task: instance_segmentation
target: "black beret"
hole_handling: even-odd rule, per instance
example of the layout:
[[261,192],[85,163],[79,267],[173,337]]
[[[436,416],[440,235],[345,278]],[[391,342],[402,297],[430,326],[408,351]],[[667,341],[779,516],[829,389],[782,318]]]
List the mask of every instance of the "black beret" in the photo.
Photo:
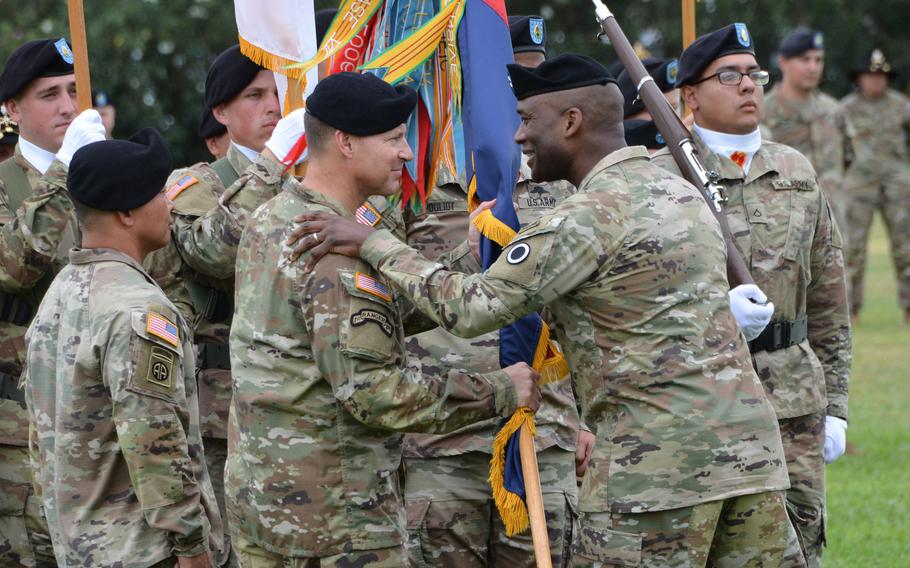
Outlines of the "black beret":
[[208,71],[205,82],[205,97],[204,106],[210,108],[229,101],[236,96],[254,80],[257,74],[265,68],[258,65],[241,53],[239,45],[234,45],[221,53],[215,60]]
[[894,72],[892,66],[887,60],[881,49],[875,48],[868,52],[863,59],[859,61],[851,75],[855,81],[856,76],[862,73],[883,73],[893,78]]
[[199,136],[204,140],[220,136],[227,132],[226,126],[216,120],[210,108],[204,108],[200,117],[200,123],[197,131]]
[[407,121],[417,102],[417,94],[414,89],[403,85],[393,86],[372,74],[364,73],[341,72],[331,75],[320,81],[306,101],[307,112],[324,123],[343,132],[360,136],[367,136],[387,132]]
[[11,53],[7,60],[0,79],[0,101],[8,100],[20,94],[25,87],[33,80],[38,78],[62,76],[74,73],[73,62],[73,52],[64,38],[34,40],[24,44]]
[[75,201],[98,210],[109,211],[126,211],[140,207],[153,199],[163,188],[172,170],[171,156],[160,133],[153,128],[144,128],[127,140],[107,140],[90,143],[76,151],[69,166],[67,184],[71,197]]
[[560,55],[546,61],[536,68],[529,68],[514,64],[509,64],[508,69],[516,99],[520,100],[533,96],[553,92],[568,90],[591,85],[605,85],[609,83],[617,84],[615,78],[603,65],[588,56],[568,53]]
[[644,146],[649,149],[658,149],[663,148],[666,144],[664,139],[658,130],[653,120],[632,119],[624,121],[624,130],[626,143],[631,146],[638,145]]
[[734,23],[720,29],[697,38],[690,46],[683,51],[679,61],[678,86],[689,85],[697,81],[704,70],[720,57],[733,54],[746,53],[755,55],[754,46],[751,36],[745,23]]
[[329,8],[320,10],[315,13],[315,22],[316,42],[318,48],[321,44],[327,31],[337,13],[337,9],[333,9]]
[[[678,71],[678,64],[676,59],[663,60],[654,58],[646,58],[641,61],[663,94],[676,88],[676,82]],[[628,72],[624,70],[617,76],[617,83],[624,98],[624,118],[645,110],[645,105],[638,95],[637,86],[632,80]]]
[[18,141],[19,136],[18,133],[18,125],[9,117],[4,114],[0,114],[0,144],[9,145],[15,145]]
[[778,49],[780,55],[785,58],[792,58],[814,49],[823,50],[824,46],[823,33],[803,27],[799,27],[787,35],[782,41]]
[[103,90],[92,90],[92,103],[94,108],[99,108],[114,104],[111,98],[107,92]]
[[510,29],[512,49],[514,53],[529,52],[540,52],[546,54],[546,28],[543,18],[535,15],[531,16],[525,15],[509,16],[508,21]]

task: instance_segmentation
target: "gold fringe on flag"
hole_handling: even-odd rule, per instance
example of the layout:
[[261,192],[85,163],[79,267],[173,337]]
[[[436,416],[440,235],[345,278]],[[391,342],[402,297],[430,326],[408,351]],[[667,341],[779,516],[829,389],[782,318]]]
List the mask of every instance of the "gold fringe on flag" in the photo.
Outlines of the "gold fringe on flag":
[[306,70],[298,67],[294,68],[288,66],[299,64],[299,62],[271,53],[249,42],[241,36],[238,35],[241,53],[253,61],[253,62],[274,72],[283,74],[287,76],[291,79],[303,80],[305,85]]
[[489,478],[494,501],[502,519],[508,536],[512,536],[528,529],[529,525],[529,518],[525,503],[519,496],[506,490],[504,485],[505,457],[507,442],[523,425],[527,425],[532,436],[536,435],[534,420],[534,413],[529,407],[521,407],[515,411],[511,417],[495,436],[493,444]]

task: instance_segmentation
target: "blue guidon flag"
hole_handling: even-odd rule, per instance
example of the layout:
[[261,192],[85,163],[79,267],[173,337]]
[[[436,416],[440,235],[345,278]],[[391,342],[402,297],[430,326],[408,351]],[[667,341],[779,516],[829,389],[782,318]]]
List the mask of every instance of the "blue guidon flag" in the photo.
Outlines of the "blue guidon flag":
[[[516,99],[511,88],[506,65],[514,62],[504,0],[466,0],[465,12],[458,30],[458,43],[463,79],[462,108],[469,206],[473,211],[481,202],[497,199],[495,207],[475,217],[474,222],[482,234],[481,245],[482,264],[485,269],[495,262],[503,248],[514,238],[520,227],[512,199],[520,165],[520,149],[513,138],[519,124]],[[525,502],[517,433],[524,424],[533,431],[533,411],[521,407],[501,428],[494,441],[490,478],[494,499],[509,535],[524,531],[529,524]],[[504,367],[525,361],[541,374],[542,380],[561,378],[567,374],[567,365],[562,355],[549,340],[549,330],[538,314],[533,313],[500,330],[500,364]],[[510,255],[522,255],[521,244],[510,249]]]

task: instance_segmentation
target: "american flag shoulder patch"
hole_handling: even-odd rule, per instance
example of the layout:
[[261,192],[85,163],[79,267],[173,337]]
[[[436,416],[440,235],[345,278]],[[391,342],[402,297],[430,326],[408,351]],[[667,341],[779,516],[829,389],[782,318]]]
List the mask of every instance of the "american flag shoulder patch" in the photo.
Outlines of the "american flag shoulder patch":
[[359,290],[376,296],[386,301],[390,302],[392,298],[389,288],[371,276],[356,271],[355,276],[355,287]]
[[169,200],[173,200],[185,190],[200,181],[195,177],[191,175],[186,175],[178,180],[178,181],[166,190],[166,194]]
[[156,313],[152,312],[148,312],[146,317],[147,321],[146,331],[150,334],[158,337],[162,339],[176,347],[179,345],[179,332],[177,327],[167,319]]
[[382,219],[381,215],[368,203],[364,203],[355,211],[355,217],[358,222],[362,224],[375,227]]

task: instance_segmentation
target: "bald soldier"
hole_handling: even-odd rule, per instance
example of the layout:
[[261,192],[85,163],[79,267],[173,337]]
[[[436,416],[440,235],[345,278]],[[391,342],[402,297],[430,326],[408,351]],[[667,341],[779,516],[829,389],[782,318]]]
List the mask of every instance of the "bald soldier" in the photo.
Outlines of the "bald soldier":
[[869,233],[875,211],[880,211],[888,233],[892,257],[897,277],[898,301],[903,313],[905,324],[910,324],[910,173],[907,169],[907,162],[910,155],[910,98],[888,86],[894,71],[881,49],[872,49],[851,74],[858,90],[841,100],[856,131],[855,144],[855,158],[847,173],[845,192],[847,202],[848,250],[848,263],[850,283],[850,303],[854,319],[859,320],[863,299],[863,284]]
[[74,154],[66,181],[83,230],[83,247],[71,250],[69,263],[51,284],[27,335],[27,364],[24,380],[29,415],[35,430],[31,448],[37,486],[48,518],[56,557],[60,566],[198,568],[213,566],[209,551],[221,549],[221,523],[202,453],[191,334],[184,318],[140,266],[145,255],[168,242],[170,207],[163,185],[171,169],[170,156],[159,132],[146,128],[127,141],[101,141],[86,145]]
[[74,151],[86,143],[104,138],[104,130],[97,112],[91,111],[77,117],[72,52],[63,38],[33,40],[18,47],[9,57],[0,76],[0,102],[19,127],[19,137],[12,157],[0,164],[0,502],[0,565],[23,566],[48,566],[55,565],[47,528],[32,488],[27,449],[29,428],[23,392],[18,385],[25,358],[24,334],[54,274],[66,264],[68,250],[79,241],[77,224],[65,185],[66,166]]
[[751,366],[746,345],[728,306],[725,245],[718,224],[693,185],[650,164],[645,148],[624,146],[622,126],[622,97],[609,71],[588,57],[568,54],[551,59],[532,70],[513,65],[509,69],[522,121],[515,138],[527,156],[534,180],[567,179],[579,191],[520,232],[484,274],[464,275],[427,260],[388,233],[325,215],[310,215],[304,226],[318,237],[309,239],[314,257],[329,251],[358,254],[424,313],[458,335],[471,336],[495,329],[548,305],[555,316],[557,336],[569,362],[584,419],[597,436],[579,496],[580,532],[574,546],[575,566],[632,565],[657,566],[752,565],[803,566],[795,534],[787,517],[782,489],[789,487],[775,415]]
[[842,234],[847,232],[846,216],[847,208],[843,187],[845,171],[852,154],[852,142],[853,130],[842,106],[837,100],[818,89],[824,75],[824,39],[821,32],[801,27],[786,35],[778,49],[778,62],[782,75],[781,81],[765,98],[762,124],[769,130],[773,140],[796,149],[810,161],[819,177],[819,184],[828,199]]
[[[788,510],[809,564],[818,566],[825,541],[825,465],[844,452],[851,353],[851,335],[845,287],[843,245],[830,205],[818,183],[816,173],[805,156],[787,146],[764,140],[758,128],[762,108],[763,88],[770,76],[757,64],[754,45],[745,24],[735,23],[701,37],[681,54],[679,80],[684,101],[694,114],[693,140],[708,170],[718,172],[727,197],[724,208],[736,246],[757,283],[775,305],[774,320],[749,345],[755,367],[778,418],[786,456],[791,488],[787,493]],[[678,169],[666,151],[655,155],[654,162],[676,173]]]
[[229,454],[226,480],[228,515],[235,547],[243,566],[345,566],[398,568],[407,565],[405,519],[398,478],[403,436],[395,431],[447,432],[492,417],[509,415],[518,406],[538,407],[540,396],[534,372],[524,363],[482,375],[449,370],[436,377],[421,377],[407,367],[401,306],[383,279],[364,262],[337,255],[325,257],[309,267],[291,260],[292,249],[285,244],[294,216],[307,211],[329,211],[351,219],[370,195],[392,196],[399,188],[403,166],[413,155],[406,141],[404,123],[416,105],[417,93],[407,86],[393,87],[371,74],[337,73],[321,81],[307,100],[305,120],[310,154],[306,176],[258,209],[244,232],[237,260],[237,306],[231,333],[233,389],[229,427]]

